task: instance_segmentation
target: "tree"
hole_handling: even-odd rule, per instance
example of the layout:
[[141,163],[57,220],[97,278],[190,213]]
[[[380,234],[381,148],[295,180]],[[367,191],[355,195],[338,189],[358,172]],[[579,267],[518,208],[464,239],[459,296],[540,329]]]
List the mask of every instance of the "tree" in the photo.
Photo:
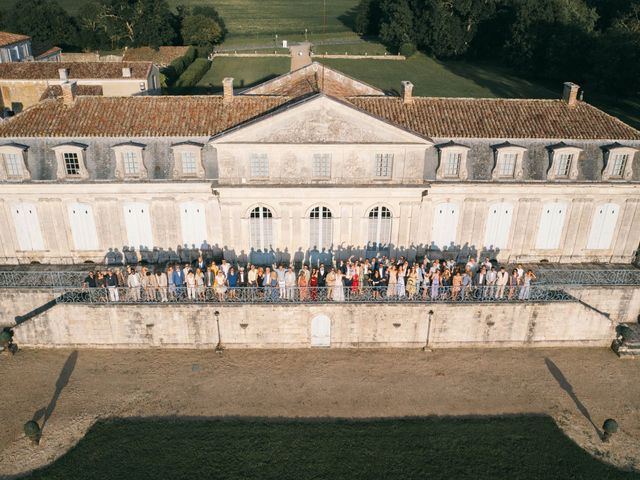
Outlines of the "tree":
[[380,35],[383,42],[396,49],[404,43],[415,43],[413,27],[413,21],[414,15],[407,0],[384,0],[381,5],[381,12]]
[[75,21],[55,0],[24,0],[15,3],[6,16],[6,28],[13,32],[32,36],[32,47],[35,52],[43,51],[55,45],[60,46],[74,45],[77,33]]
[[381,13],[380,0],[361,0],[355,8],[355,31],[361,35],[378,35],[379,33],[382,11]]
[[223,36],[223,30],[219,23],[214,19],[200,14],[185,16],[182,22],[181,34],[183,41],[187,44],[205,47],[211,47],[215,44],[219,43]]

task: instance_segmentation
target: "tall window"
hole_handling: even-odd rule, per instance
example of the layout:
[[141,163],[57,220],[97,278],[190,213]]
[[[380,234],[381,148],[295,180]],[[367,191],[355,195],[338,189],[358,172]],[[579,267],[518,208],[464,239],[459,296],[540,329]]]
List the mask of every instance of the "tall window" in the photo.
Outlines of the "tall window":
[[23,173],[22,162],[18,155],[14,153],[7,153],[3,155],[6,167],[6,172],[9,177],[22,177]]
[[192,151],[183,151],[182,154],[182,168],[183,174],[190,175],[195,175],[197,172],[196,161],[196,153]]
[[515,172],[515,168],[517,160],[517,153],[503,153],[500,157],[500,162],[498,175],[502,177],[513,177]]
[[557,171],[557,177],[568,177],[569,175],[572,159],[573,161],[573,154],[560,154],[558,158]]
[[272,224],[273,220],[273,213],[266,207],[255,207],[250,214],[250,237],[251,247],[257,250],[264,250],[273,244],[273,228]]
[[132,151],[126,151],[122,153],[123,161],[123,166],[125,175],[135,175],[139,174],[139,169],[138,158],[136,152]]
[[462,153],[449,152],[446,159],[444,172],[444,176],[449,177],[458,177],[459,175],[460,164],[462,159]]
[[331,171],[331,154],[313,154],[313,168],[312,172],[314,178],[329,178]]
[[64,152],[63,156],[65,171],[67,175],[80,175],[80,168],[79,157],[77,153],[73,152]]
[[331,247],[333,234],[332,225],[332,214],[328,207],[314,207],[310,213],[310,247],[315,247],[319,249]]
[[267,154],[252,154],[250,158],[250,176],[254,178],[264,178],[269,177],[269,167],[268,158]]
[[394,154],[376,154],[375,161],[375,176],[381,178],[386,178],[391,177],[392,171],[393,158]]
[[614,156],[611,176],[616,177],[621,177],[624,175],[626,164],[629,158],[629,154],[618,154]]
[[381,206],[375,207],[369,212],[368,243],[378,246],[390,244],[391,238],[391,228],[392,216],[390,210],[386,207]]

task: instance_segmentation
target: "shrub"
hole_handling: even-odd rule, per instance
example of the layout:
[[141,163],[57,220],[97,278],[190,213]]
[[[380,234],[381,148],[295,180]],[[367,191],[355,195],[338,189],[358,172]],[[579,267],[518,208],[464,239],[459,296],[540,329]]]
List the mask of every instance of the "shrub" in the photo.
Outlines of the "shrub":
[[197,58],[185,71],[178,79],[174,86],[182,88],[195,86],[205,74],[206,74],[210,67],[210,63],[207,59],[201,58]]
[[408,58],[409,57],[414,54],[416,50],[415,46],[411,43],[404,43],[400,46],[399,50],[399,54],[404,56]]
[[198,53],[194,47],[190,46],[187,50],[184,55],[175,59],[166,67],[161,70],[161,87],[166,88],[174,84],[179,78],[195,60]]

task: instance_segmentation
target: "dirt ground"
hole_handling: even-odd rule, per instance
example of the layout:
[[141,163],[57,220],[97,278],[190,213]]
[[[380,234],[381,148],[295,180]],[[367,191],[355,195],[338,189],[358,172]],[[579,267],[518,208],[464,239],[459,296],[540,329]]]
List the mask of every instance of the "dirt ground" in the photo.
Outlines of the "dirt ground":
[[[597,457],[620,466],[640,470],[640,361],[619,360],[609,349],[542,349],[440,350],[432,352],[413,350],[226,350],[221,356],[211,351],[143,350],[25,350],[14,357],[0,356],[0,475],[12,476],[52,462],[77,442],[97,418],[116,416],[206,416],[371,417],[441,415],[484,415],[526,413],[549,413],[569,436]],[[22,424],[33,417],[46,422],[40,447],[32,447],[22,432]],[[608,416],[617,419],[621,429],[608,445],[600,442],[596,430]]]

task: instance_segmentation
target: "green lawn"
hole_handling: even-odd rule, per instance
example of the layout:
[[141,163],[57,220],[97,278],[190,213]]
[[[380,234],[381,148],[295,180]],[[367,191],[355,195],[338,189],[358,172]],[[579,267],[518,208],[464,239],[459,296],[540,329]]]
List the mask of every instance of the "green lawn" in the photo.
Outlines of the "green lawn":
[[575,444],[558,429],[551,418],[541,416],[452,418],[430,418],[350,421],[342,420],[114,420],[98,422],[73,449],[53,464],[25,478],[54,480],[149,479],[262,479],[287,480],[324,479],[339,480],[378,479],[419,480],[509,479],[514,480],[603,479],[640,479],[640,474],[620,471],[595,459]]
[[234,86],[238,88],[246,88],[268,80],[289,71],[290,67],[290,59],[286,57],[239,58],[231,57],[218,57],[213,60],[212,66],[208,73],[199,81],[198,86],[202,88],[208,88],[213,84],[213,91],[218,91],[222,89],[222,79],[225,77],[234,77]]

